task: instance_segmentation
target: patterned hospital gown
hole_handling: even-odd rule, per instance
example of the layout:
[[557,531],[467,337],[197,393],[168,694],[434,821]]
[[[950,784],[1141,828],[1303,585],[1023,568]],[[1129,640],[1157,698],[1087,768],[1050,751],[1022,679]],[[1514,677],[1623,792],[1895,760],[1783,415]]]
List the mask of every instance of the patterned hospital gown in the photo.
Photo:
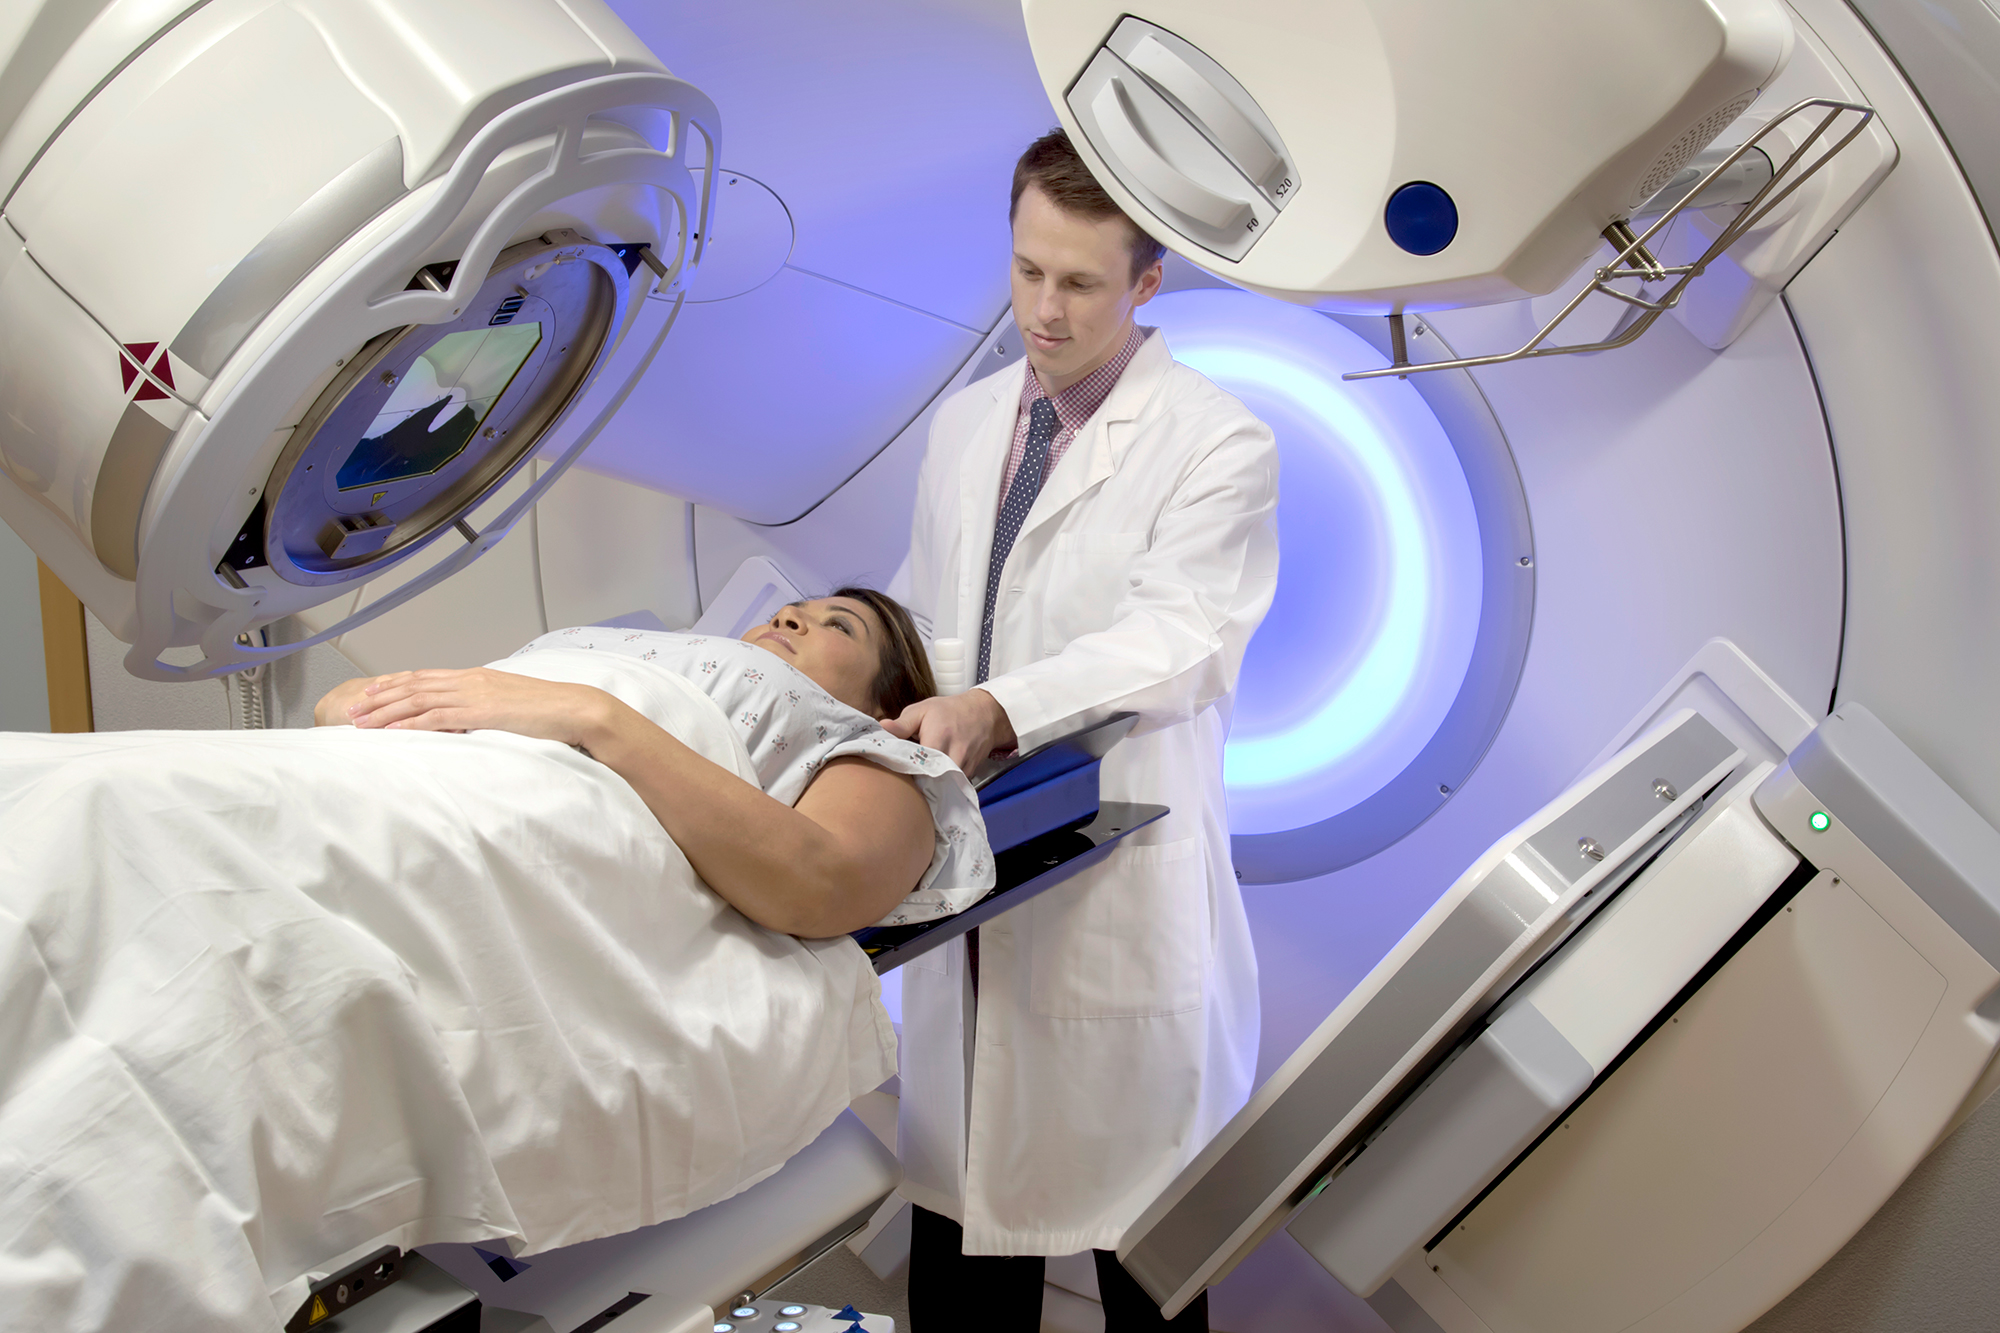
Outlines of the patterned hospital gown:
[[877,924],[900,925],[952,915],[982,898],[996,883],[992,859],[975,794],[963,773],[941,753],[889,735],[877,721],[839,701],[780,657],[758,645],[719,636],[599,627],[579,627],[547,633],[524,646],[514,656],[554,651],[603,651],[635,658],[682,676],[702,689],[735,725],[766,793],[793,806],[819,769],[838,756],[857,755],[916,779],[934,818],[933,859],[919,886]]

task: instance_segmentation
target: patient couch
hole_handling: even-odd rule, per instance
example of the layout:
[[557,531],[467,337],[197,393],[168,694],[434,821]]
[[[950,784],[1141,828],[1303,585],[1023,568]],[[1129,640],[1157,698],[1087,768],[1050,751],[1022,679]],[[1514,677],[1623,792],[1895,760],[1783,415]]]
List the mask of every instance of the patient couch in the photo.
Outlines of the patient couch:
[[[901,1180],[894,1153],[849,1110],[773,1174],[731,1198],[668,1222],[535,1255],[515,1255],[504,1243],[427,1245],[407,1255],[389,1250],[317,1282],[288,1329],[349,1333],[588,1333],[616,1324],[616,1333],[706,1333],[731,1323],[731,1333],[768,1333],[778,1308],[757,1298],[869,1224]],[[985,899],[954,917],[909,926],[868,928],[854,936],[882,974],[1022,903],[1103,859],[1121,839],[1166,814],[1165,808],[1098,801],[1098,761],[1133,725],[1129,714],[978,773],[982,809],[996,856],[998,884]],[[355,1292],[352,1269],[387,1264],[394,1280]],[[753,1309],[753,1316],[730,1320],[731,1308]],[[872,1319],[861,1333],[884,1333]]]

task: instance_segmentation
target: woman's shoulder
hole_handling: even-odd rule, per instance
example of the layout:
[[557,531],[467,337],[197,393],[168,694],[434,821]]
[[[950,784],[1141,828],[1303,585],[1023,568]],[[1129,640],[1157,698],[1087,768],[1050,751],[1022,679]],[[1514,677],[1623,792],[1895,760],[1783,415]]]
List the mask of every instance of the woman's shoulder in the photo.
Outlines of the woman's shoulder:
[[941,752],[893,736],[871,721],[869,727],[828,750],[822,765],[853,757],[913,781],[927,804],[933,827],[933,859],[918,887],[877,924],[886,926],[918,922],[958,912],[983,897],[995,884],[995,868],[977,797],[965,775]]
[[960,772],[942,752],[891,735],[874,719],[864,719],[866,724],[837,747],[829,757],[855,755],[904,772],[936,777]]
[[544,634],[522,652],[578,651],[605,652],[641,659],[657,669],[677,674],[700,690],[719,708],[749,752],[763,790],[788,804],[795,803],[833,748],[878,727],[874,720],[836,699],[792,665],[759,645],[726,636],[666,631],[632,631],[603,627],[583,627]]

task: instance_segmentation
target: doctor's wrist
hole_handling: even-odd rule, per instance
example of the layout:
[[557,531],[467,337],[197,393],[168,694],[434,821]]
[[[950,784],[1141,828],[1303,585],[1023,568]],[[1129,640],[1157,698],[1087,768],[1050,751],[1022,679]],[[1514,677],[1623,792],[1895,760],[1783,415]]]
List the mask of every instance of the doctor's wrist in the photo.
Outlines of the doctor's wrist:
[[991,739],[991,749],[998,750],[1013,748],[1018,739],[1004,706],[989,692],[981,687],[967,692],[981,700],[987,716],[987,726]]

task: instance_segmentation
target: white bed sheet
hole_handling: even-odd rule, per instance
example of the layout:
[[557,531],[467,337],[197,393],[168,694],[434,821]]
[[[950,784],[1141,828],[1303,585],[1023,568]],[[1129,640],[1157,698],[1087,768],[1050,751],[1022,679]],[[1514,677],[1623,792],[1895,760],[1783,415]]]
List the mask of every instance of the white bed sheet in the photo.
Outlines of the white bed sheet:
[[[489,731],[463,736],[333,729],[304,732],[0,736],[0,1328],[272,1330],[300,1301],[307,1274],[375,1244],[512,1237],[526,1254],[676,1217],[753,1185],[813,1138],[854,1098],[894,1073],[894,1039],[871,968],[851,940],[805,942],[754,926],[705,888],[636,794],[603,766],[564,746]],[[747,757],[717,708],[685,681],[648,671],[617,692],[711,758],[754,781]]]

